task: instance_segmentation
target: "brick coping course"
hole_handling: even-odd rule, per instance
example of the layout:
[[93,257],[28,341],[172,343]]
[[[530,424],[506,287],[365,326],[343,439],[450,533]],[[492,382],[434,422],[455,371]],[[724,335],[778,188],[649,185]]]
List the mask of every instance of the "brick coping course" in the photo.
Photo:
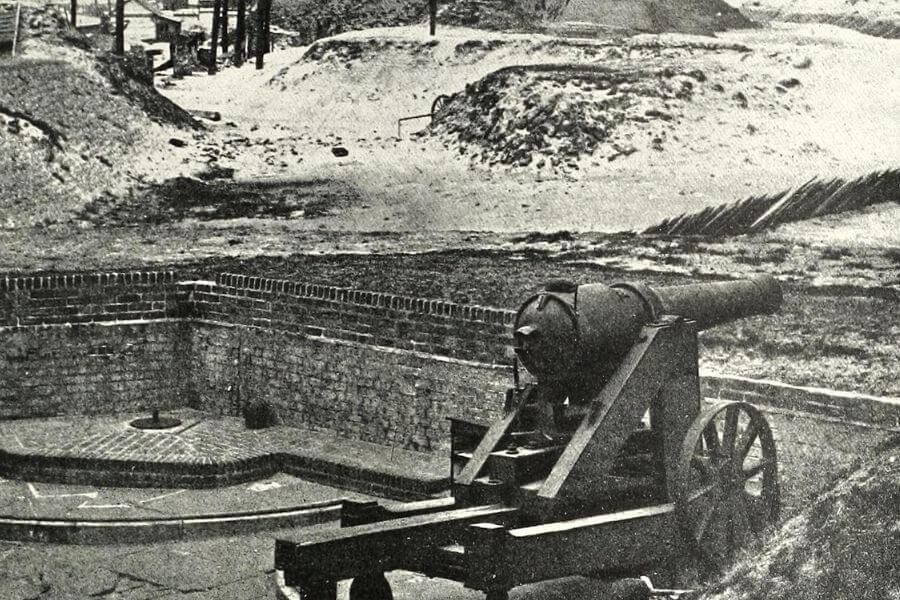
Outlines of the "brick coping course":
[[449,483],[449,459],[292,427],[280,426],[248,431],[240,418],[209,414],[191,409],[180,409],[166,412],[181,419],[181,426],[167,430],[138,430],[127,423],[143,414],[64,417],[0,421],[0,475],[9,479],[104,486],[205,488],[225,486],[264,478],[280,472],[368,493],[403,500],[430,497],[446,489]]

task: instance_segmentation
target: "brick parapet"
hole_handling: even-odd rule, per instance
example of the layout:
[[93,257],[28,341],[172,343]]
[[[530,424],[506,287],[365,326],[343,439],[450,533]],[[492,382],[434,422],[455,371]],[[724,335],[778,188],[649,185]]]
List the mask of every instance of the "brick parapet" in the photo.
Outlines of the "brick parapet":
[[0,277],[0,326],[22,326],[144,320],[178,317],[184,308],[185,292],[177,285],[175,271],[132,271],[134,272],[11,276]]
[[512,357],[511,325],[515,317],[515,311],[459,303],[323,285],[222,273],[215,282],[197,282],[193,290],[194,315],[215,322],[248,325],[275,330],[302,333],[307,336],[344,340],[381,347],[390,347],[486,363],[509,364]]

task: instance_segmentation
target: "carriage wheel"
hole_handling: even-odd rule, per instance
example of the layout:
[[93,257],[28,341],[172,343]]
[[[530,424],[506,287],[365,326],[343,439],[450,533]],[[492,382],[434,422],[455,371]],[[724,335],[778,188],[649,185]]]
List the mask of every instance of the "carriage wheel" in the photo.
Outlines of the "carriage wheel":
[[761,541],[764,531],[777,521],[779,509],[776,451],[770,428],[762,414],[752,405],[740,401],[714,404],[702,411],[686,434],[675,479],[674,492],[677,513],[696,552],[709,568],[719,571],[732,562],[738,550]]
[[443,94],[438,96],[437,96],[433,102],[431,109],[431,117],[433,121],[444,108],[449,100],[449,96]]
[[355,577],[350,585],[349,594],[349,600],[393,600],[393,596],[391,588],[383,573],[378,573],[359,576]]

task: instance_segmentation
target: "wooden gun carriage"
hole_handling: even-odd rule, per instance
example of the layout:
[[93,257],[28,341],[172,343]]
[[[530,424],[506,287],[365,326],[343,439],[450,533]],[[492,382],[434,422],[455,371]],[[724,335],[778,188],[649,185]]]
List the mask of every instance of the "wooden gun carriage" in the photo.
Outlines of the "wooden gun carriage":
[[749,280],[670,287],[655,290],[639,284],[580,285],[556,281],[521,305],[514,328],[516,355],[536,381],[508,390],[504,415],[490,427],[453,483],[450,497],[387,507],[374,503],[344,502],[341,528],[276,540],[275,561],[281,596],[326,600],[336,598],[336,581],[351,578],[350,600],[387,600],[393,597],[384,572],[402,569],[462,582],[467,587],[484,592],[489,600],[504,600],[510,589],[523,584],[575,575],[611,579],[661,571],[675,572],[688,562],[717,570],[730,562],[736,553],[777,520],[779,504],[775,447],[768,423],[754,406],[740,402],[701,404],[698,373],[697,330],[742,317],[773,312],[781,303],[781,289],[774,279],[762,275]]

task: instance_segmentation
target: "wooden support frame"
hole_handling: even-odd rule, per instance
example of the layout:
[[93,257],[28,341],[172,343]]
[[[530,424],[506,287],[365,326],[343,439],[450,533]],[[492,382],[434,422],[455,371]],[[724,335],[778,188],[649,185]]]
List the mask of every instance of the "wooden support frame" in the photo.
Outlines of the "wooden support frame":
[[[679,445],[688,427],[699,410],[699,390],[691,397],[689,382],[670,387],[672,381],[684,377],[696,379],[696,362],[693,362],[693,374],[685,373],[685,364],[690,360],[696,361],[696,330],[692,322],[671,318],[645,326],[642,330],[639,342],[633,346],[602,390],[591,402],[590,409],[537,494],[539,503],[549,508],[555,502],[566,504],[589,502],[596,493],[597,482],[609,474],[617,455],[648,409],[658,417],[653,429],[660,429],[664,446],[677,458]],[[690,419],[679,419],[673,428],[664,417],[669,413],[684,415]],[[666,468],[667,480],[675,472]]]
[[680,551],[682,542],[675,518],[674,504],[667,504],[518,529],[507,529],[491,525],[474,525],[470,527],[472,543],[466,547],[467,578],[464,583],[468,587],[484,591],[507,590],[524,584],[575,575],[596,576],[640,571],[667,562]]
[[401,568],[421,569],[440,547],[462,542],[468,525],[481,522],[491,522],[509,526],[517,524],[517,508],[496,505],[474,507],[406,517],[380,522],[326,531],[298,538],[276,539],[275,567],[285,571],[285,584],[293,586],[302,585],[310,581],[334,581]]

